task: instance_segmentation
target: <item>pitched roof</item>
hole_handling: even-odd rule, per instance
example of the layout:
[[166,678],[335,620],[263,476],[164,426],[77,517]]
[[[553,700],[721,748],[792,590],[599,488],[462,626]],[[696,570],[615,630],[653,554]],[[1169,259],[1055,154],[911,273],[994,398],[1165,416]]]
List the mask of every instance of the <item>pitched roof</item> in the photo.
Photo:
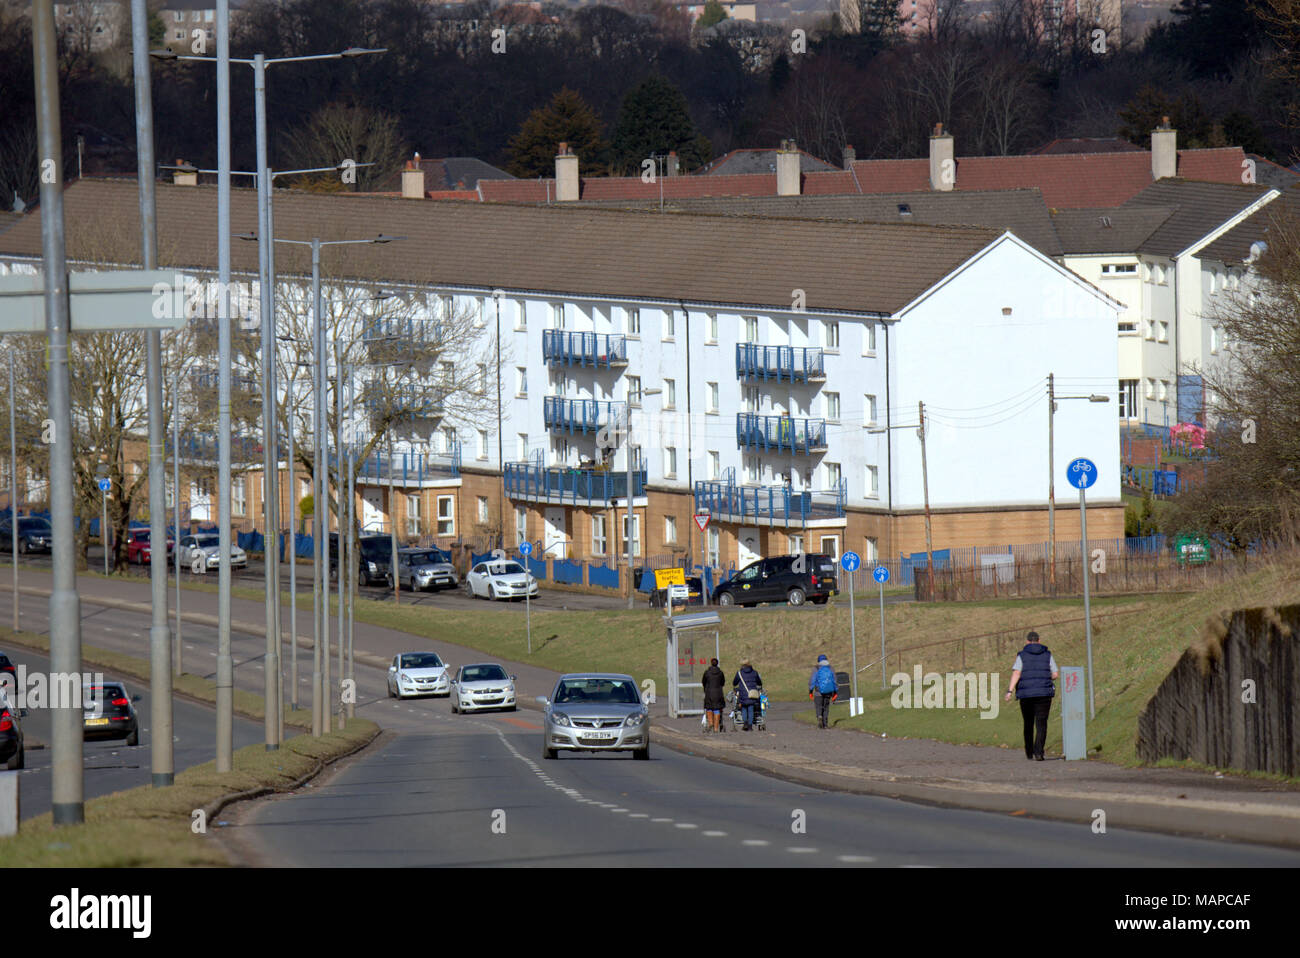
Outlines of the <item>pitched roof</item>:
[[1270,235],[1284,219],[1300,225],[1300,185],[1290,189],[1205,247],[1197,255],[1203,260],[1212,260],[1226,264],[1239,264],[1249,257],[1254,242],[1269,242]]
[[[480,179],[495,179],[514,180],[514,176],[477,158],[469,157],[421,158],[418,165],[425,172],[425,190],[434,193],[444,191],[464,190],[475,191]],[[401,173],[400,169],[382,183],[379,192],[401,192]]]
[[1130,207],[1065,210],[1052,210],[1051,218],[1064,255],[1119,253],[1134,254],[1148,237],[1174,213],[1173,207],[1135,206]]
[[[891,315],[999,238],[997,229],[896,224],[874,225],[794,219],[753,219],[685,213],[669,217],[651,213],[583,207],[540,208],[516,205],[404,200],[390,197],[285,191],[276,197],[276,228],[280,239],[365,239],[382,232],[406,240],[377,246],[326,247],[322,253],[327,274],[351,279],[576,295],[597,295],[754,307],[789,304],[795,289],[805,290],[808,309]],[[138,197],[134,180],[85,179],[64,191],[69,259],[105,261],[93,251],[111,248],[113,262],[139,262]],[[217,260],[215,187],[158,185],[159,266],[212,271]],[[0,237],[0,254],[36,258],[41,252],[40,217],[29,215]],[[255,191],[232,190],[231,226],[234,233],[255,231],[257,219]],[[277,246],[277,269],[284,275],[309,273],[309,251],[300,246]],[[256,273],[257,251],[254,243],[234,243],[232,268],[246,274]]]
[[1142,148],[1119,137],[1083,137],[1079,138],[1061,138],[1055,139],[1032,151],[1032,155],[1077,154],[1124,152],[1141,152]]
[[1247,155],[1255,164],[1255,181],[1259,184],[1283,190],[1289,189],[1300,183],[1300,163],[1290,168],[1280,165],[1258,154],[1251,153]]
[[[659,199],[661,188],[664,196],[674,198],[714,196],[760,196],[776,194],[776,173],[705,176],[662,176],[652,183],[643,182],[639,176],[579,178],[580,199],[587,200]],[[479,192],[484,202],[515,202],[545,204],[555,202],[556,190],[554,177],[530,180],[519,179],[510,181],[484,180],[479,183]]]
[[[729,152],[707,164],[698,171],[696,175],[707,175],[761,173],[775,173],[777,149],[737,149]],[[826,171],[838,169],[834,165],[818,158],[800,149],[800,172]]]
[[1137,252],[1168,256],[1173,256],[1193,245],[1269,192],[1265,186],[1200,182],[1183,179],[1165,179],[1152,184],[1125,203],[1125,207],[1156,206],[1174,208],[1174,212],[1138,246]]
[[[665,201],[666,211],[827,220],[839,220],[872,223],[909,223],[935,226],[948,225],[982,226],[1012,232],[1045,255],[1058,257],[1062,251],[1041,193],[1036,189],[1019,190],[942,192],[928,191],[888,194],[809,195],[786,197],[740,197],[688,198]],[[638,203],[641,208],[657,209],[657,203]],[[628,209],[633,201],[614,201]]]

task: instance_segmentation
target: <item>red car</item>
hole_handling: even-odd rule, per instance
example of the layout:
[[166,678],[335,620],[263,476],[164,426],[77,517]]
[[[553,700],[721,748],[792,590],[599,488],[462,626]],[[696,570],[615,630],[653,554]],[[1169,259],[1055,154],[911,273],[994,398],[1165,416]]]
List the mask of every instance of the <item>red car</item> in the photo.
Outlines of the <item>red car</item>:
[[[148,564],[151,560],[150,537],[150,529],[136,529],[129,530],[127,542],[127,561],[142,564]],[[173,554],[174,546],[174,539],[169,536],[167,540],[167,552],[169,557]]]

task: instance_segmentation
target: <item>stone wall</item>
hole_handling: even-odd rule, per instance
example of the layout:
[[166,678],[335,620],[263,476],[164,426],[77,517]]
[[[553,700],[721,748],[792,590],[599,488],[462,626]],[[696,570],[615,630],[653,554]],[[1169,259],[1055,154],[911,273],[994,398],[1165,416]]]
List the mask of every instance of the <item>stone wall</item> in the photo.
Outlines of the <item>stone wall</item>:
[[1187,650],[1143,710],[1139,720],[1137,751],[1140,758],[1150,763],[1164,757],[1187,759],[1215,766],[1292,775],[1300,774],[1300,604],[1276,609],[1244,609],[1211,624],[1201,642]]

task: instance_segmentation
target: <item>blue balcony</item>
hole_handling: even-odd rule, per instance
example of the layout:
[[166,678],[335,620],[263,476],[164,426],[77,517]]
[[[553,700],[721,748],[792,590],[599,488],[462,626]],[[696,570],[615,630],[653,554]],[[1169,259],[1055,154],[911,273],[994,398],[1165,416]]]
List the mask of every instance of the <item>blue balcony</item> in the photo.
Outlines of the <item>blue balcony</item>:
[[[608,505],[610,500],[627,498],[627,476],[625,471],[609,471],[587,468],[545,467],[532,462],[524,463],[507,463],[504,468],[504,485],[506,497],[513,499],[552,502],[566,502],[578,505]],[[633,497],[643,496],[647,473],[643,466],[633,471]]]
[[694,492],[696,513],[707,510],[715,520],[740,523],[754,522],[766,525],[800,526],[810,521],[825,520],[842,520],[845,516],[846,483],[842,479],[837,490],[823,492],[795,491],[786,486],[741,486],[731,482],[719,481],[696,482]]
[[741,343],[736,346],[736,362],[737,378],[748,381],[805,383],[825,380],[824,357],[822,348],[809,347],[767,346]]
[[757,451],[806,455],[823,452],[827,449],[825,420],[794,418],[786,416],[768,416],[751,413],[738,413],[737,418],[737,438],[739,446],[744,449]]
[[391,458],[382,452],[376,452],[359,464],[357,480],[387,484],[390,480],[400,486],[419,486],[425,483],[460,478],[461,444],[455,442],[450,453],[439,455],[428,455],[417,452],[396,452]]
[[626,336],[620,335],[548,329],[543,331],[543,355],[547,366],[573,366],[598,368],[606,368],[627,366]]
[[622,421],[626,403],[580,399],[576,400],[550,396],[544,398],[544,427],[554,432],[570,434],[594,434],[604,425]]

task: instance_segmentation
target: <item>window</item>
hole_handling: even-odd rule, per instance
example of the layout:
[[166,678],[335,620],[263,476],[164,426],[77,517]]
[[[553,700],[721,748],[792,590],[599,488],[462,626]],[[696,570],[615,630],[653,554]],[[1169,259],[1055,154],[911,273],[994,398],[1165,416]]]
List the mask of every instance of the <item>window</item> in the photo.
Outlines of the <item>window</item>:
[[437,536],[451,536],[455,534],[454,506],[454,497],[449,495],[437,497]]
[[1218,351],[1220,346],[1220,334],[1217,327],[1210,327],[1210,353],[1215,355]]
[[231,486],[232,514],[241,516],[246,515],[246,479],[240,475],[232,479]]
[[707,314],[707,329],[706,342],[716,344],[718,340],[718,316],[714,313]]
[[486,301],[484,297],[478,297],[476,301],[476,312],[475,327],[479,329],[485,328],[487,323],[486,314]]
[[449,386],[455,385],[455,364],[451,361],[447,360],[439,361],[439,370],[441,382]]
[[866,497],[878,497],[879,493],[879,487],[878,466],[872,465],[867,465],[865,475],[865,491]]
[[[185,30],[175,30],[174,33],[174,40],[183,41],[186,37]],[[178,12],[176,16],[179,21],[180,15]]]
[[528,388],[527,367],[517,367],[517,397],[526,397],[528,393]]
[[562,304],[551,304],[550,320],[551,328],[556,329],[565,329],[565,306]]
[[1138,380],[1133,379],[1119,381],[1119,418],[1131,419],[1138,418]]
[[663,337],[664,340],[673,340],[675,336],[675,311],[670,309],[664,312]]
[[489,522],[489,501],[487,496],[477,496],[477,512],[479,522],[484,523]]
[[664,452],[664,472],[665,478],[676,478],[677,468],[677,451],[676,447],[665,447]]
[[824,334],[824,343],[827,350],[838,351],[840,344],[840,331],[838,322],[827,322],[823,324]]
[[[640,526],[639,518],[635,513],[632,517],[631,529],[632,539],[632,556],[641,556]],[[625,511],[622,515],[621,542],[621,554],[626,555],[628,550],[628,517]]]
[[1168,340],[1168,323],[1163,321],[1158,321],[1157,337],[1158,341],[1165,344]]
[[664,408],[669,409],[674,409],[676,405],[676,395],[675,380],[671,379],[664,379]]
[[515,509],[516,544],[519,544],[527,541],[527,508],[522,506]]
[[721,469],[720,464],[720,452],[711,450],[708,452],[709,474],[710,480],[716,480],[720,478]]
[[456,447],[456,433],[454,427],[447,426],[442,429],[442,453],[450,455]]
[[841,467],[839,463],[831,462],[823,462],[823,471],[824,489],[832,491],[838,491],[841,479]]
[[1136,332],[1136,323],[1130,320],[1131,321],[1120,321],[1118,324],[1118,332],[1123,333],[1131,333]]
[[643,398],[642,389],[641,378],[636,376],[626,376],[627,388],[627,401],[630,406],[640,406]]
[[420,499],[419,495],[406,495],[406,534],[409,536],[415,536],[420,534]]
[[440,309],[439,313],[440,319],[444,322],[449,321],[453,315],[454,311],[454,304],[453,297],[449,295],[444,294],[439,296],[439,303]]
[[478,376],[478,395],[485,395],[488,391],[488,369],[487,364],[483,363],[477,364]]
[[675,544],[677,541],[677,520],[675,516],[666,516],[664,522],[664,538],[665,544]]
[[477,434],[478,438],[477,449],[477,459],[484,460],[488,458],[488,433],[484,430],[478,430]]
[[605,555],[607,548],[607,536],[606,515],[592,515],[592,554],[597,555]]
[[744,466],[746,481],[752,483],[757,483],[761,481],[761,466],[758,457],[754,456],[747,456],[744,460]]
[[876,396],[872,394],[866,394],[864,397],[864,427],[874,427],[877,423],[877,405]]
[[1147,319],[1143,321],[1144,338],[1149,341],[1154,341],[1156,334],[1156,325],[1155,320]]
[[745,342],[750,343],[758,343],[758,318],[753,316],[744,317]]
[[863,355],[875,355],[876,349],[876,324],[869,323],[864,326],[863,341]]
[[874,565],[878,560],[878,538],[869,536],[864,538],[864,549],[862,559],[863,565]]
[[796,555],[803,552],[804,538],[802,534],[793,534],[789,536],[789,554]]
[[1167,401],[1169,389],[1169,381],[1161,380],[1159,384],[1158,394],[1157,399],[1162,402]]
[[715,526],[708,529],[708,561],[710,566],[715,567],[720,567],[721,563],[720,558],[720,539],[718,530]]
[[524,463],[528,458],[528,436],[525,432],[517,435],[517,460]]
[[1206,273],[1208,281],[1208,291],[1209,295],[1215,294],[1217,288],[1216,281],[1216,274],[1208,269]]
[[526,301],[522,300],[515,300],[516,310],[516,330],[522,330],[527,328],[527,320]]
[[1136,264],[1102,264],[1101,271],[1103,275],[1133,275],[1137,273],[1137,268]]
[[639,337],[641,332],[641,319],[639,309],[628,309],[626,312],[626,333],[628,336]]
[[707,390],[707,405],[706,410],[708,414],[719,414],[719,385],[715,382],[706,382]]
[[1145,398],[1150,400],[1155,398],[1156,387],[1154,378],[1147,378],[1145,388]]
[[839,421],[841,412],[840,395],[838,392],[827,392],[825,395],[825,418],[830,421]]

